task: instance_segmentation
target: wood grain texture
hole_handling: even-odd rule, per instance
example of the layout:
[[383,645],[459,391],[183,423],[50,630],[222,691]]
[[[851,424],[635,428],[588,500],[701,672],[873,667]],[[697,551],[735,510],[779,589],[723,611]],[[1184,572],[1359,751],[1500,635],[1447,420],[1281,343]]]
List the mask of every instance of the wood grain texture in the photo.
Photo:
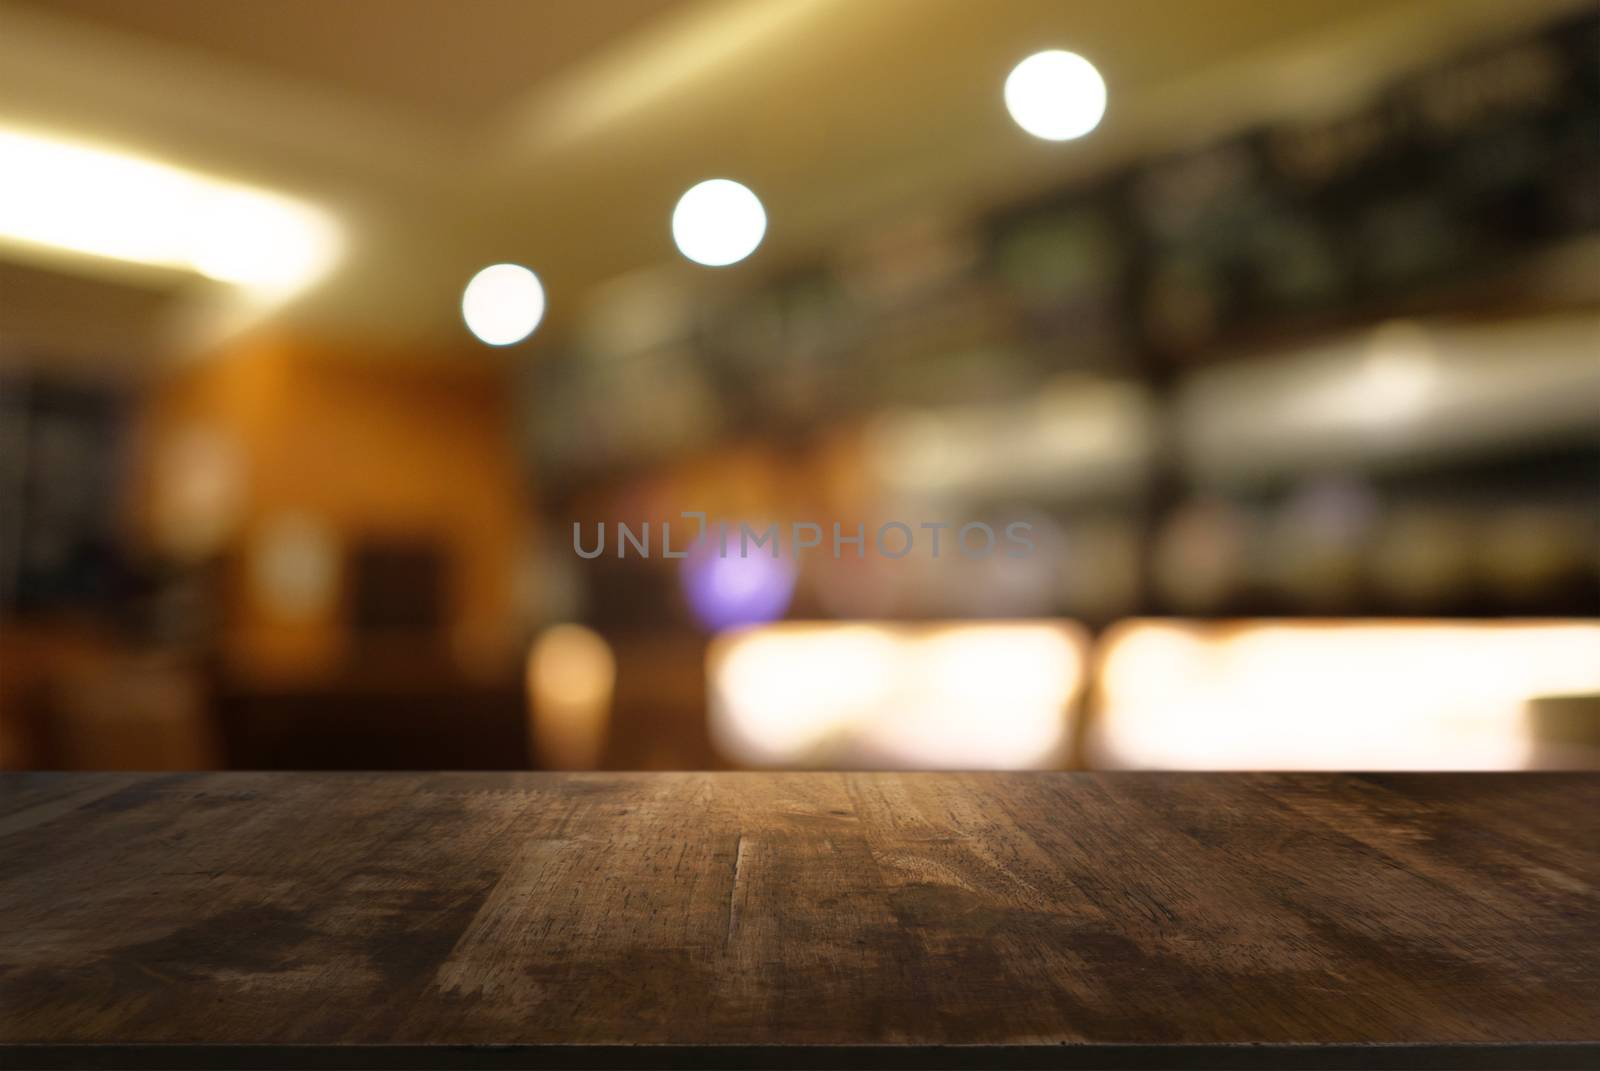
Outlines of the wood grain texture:
[[1594,775],[740,774],[229,773],[186,775],[9,775],[0,784],[0,1062],[8,1066],[620,1066],[1322,1066],[1522,1066],[1600,1066],[1600,777]]

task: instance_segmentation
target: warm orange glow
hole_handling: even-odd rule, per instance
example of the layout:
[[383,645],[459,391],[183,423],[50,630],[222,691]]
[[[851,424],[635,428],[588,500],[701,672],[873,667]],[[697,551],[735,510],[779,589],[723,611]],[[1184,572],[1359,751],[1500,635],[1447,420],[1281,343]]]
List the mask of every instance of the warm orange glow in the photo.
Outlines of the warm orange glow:
[[615,677],[615,658],[609,645],[599,634],[581,625],[565,624],[546,629],[536,640],[527,659],[527,684],[533,709],[532,725],[536,757],[542,766],[558,769],[592,769],[599,765],[605,741]]

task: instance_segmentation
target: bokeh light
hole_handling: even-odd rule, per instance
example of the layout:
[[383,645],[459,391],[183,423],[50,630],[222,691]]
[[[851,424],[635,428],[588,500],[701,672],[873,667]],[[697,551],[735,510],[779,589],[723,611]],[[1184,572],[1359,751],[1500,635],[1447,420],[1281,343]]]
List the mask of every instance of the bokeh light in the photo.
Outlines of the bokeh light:
[[1600,689],[1600,626],[1589,623],[1392,622],[1345,620],[1334,622],[1259,621],[1235,625],[1144,621],[1122,623],[1107,634],[1099,664],[1100,709],[1091,723],[1091,756],[1096,765],[1196,769],[1518,769],[1533,758],[1528,706],[1543,697],[1591,694]]
[[686,258],[706,266],[727,266],[745,259],[760,245],[766,231],[767,217],[762,203],[752,191],[740,183],[726,179],[711,179],[695,185],[680,198],[672,216],[672,231],[676,245]]
[[527,268],[515,264],[501,263],[482,269],[470,281],[463,294],[462,313],[469,330],[481,341],[494,346],[510,345],[527,338],[539,325],[545,310],[545,292],[537,276]]
[[527,685],[532,708],[532,723],[535,757],[545,767],[561,769],[590,769],[599,765],[602,755],[616,675],[615,657],[608,642],[591,628],[571,623],[556,625],[541,632],[529,652],[527,663]]
[[719,749],[729,758],[752,765],[998,769],[1046,767],[1058,761],[1071,731],[1072,703],[1082,684],[1086,640],[1079,626],[1058,620],[967,623],[890,624],[874,622],[786,623],[732,633],[716,640],[708,656],[712,732]]
[[1032,55],[1016,66],[1006,80],[1004,94],[1006,106],[1013,119],[1028,133],[1045,140],[1060,141],[1082,137],[1098,125],[1105,111],[1107,94],[1104,81],[1094,66],[1081,56],[1063,50],[1049,50]]
[[709,537],[694,544],[682,562],[682,582],[686,598],[696,619],[706,627],[715,630],[776,620],[786,612],[793,593],[796,576],[793,560],[785,557],[774,557],[755,549],[741,558],[734,540],[727,555],[721,554],[714,540]]

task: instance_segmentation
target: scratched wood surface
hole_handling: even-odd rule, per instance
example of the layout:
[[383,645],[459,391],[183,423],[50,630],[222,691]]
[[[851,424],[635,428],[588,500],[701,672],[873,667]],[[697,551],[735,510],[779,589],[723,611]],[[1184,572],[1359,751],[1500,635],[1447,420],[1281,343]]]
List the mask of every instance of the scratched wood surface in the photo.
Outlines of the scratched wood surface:
[[1556,775],[806,774],[339,774],[11,775],[0,780],[0,1064],[1313,1066],[1318,1049],[1505,1065],[1544,1044],[1549,1065],[1582,1065],[1600,1053],[1600,776]]

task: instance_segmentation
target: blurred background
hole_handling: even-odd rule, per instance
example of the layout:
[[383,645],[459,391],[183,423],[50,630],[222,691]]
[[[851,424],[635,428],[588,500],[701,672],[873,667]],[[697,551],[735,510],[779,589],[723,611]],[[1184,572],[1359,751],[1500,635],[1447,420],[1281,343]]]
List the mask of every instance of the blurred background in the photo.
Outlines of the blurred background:
[[[1600,12],[1560,0],[1114,0],[606,0],[602,3],[414,0],[0,0],[0,766],[7,768],[1600,768]],[[737,523],[1030,522],[1033,556],[706,558],[574,553],[573,526],[677,522],[684,509]],[[737,179],[765,208],[753,253],[713,268],[672,220],[683,192],[706,178]],[[1046,84],[1030,98],[1016,65],[1054,48],[1081,55],[1101,77]],[[503,262],[531,268],[538,286],[468,295],[462,293],[479,270]]]

